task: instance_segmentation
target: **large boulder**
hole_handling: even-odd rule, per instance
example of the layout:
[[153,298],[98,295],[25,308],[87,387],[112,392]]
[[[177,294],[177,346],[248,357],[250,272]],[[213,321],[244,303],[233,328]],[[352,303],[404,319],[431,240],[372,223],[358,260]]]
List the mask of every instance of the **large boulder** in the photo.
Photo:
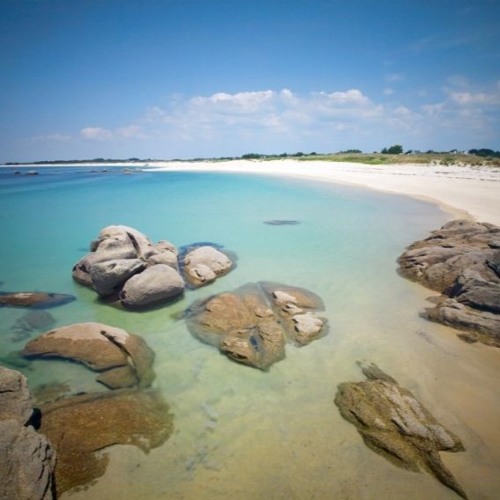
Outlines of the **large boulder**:
[[422,315],[427,318],[464,331],[460,336],[470,342],[480,341],[488,345],[500,347],[500,228],[491,224],[460,220],[446,223],[441,229],[432,232],[428,238],[414,243],[401,255],[398,261],[400,274],[442,294],[438,299],[433,298],[434,306],[423,310]]
[[467,495],[441,460],[439,452],[444,451],[458,452],[464,450],[463,444],[458,437],[439,423],[432,415],[415,397],[411,392],[400,386],[390,377],[381,371],[378,367],[372,365],[362,369],[369,380],[358,382],[340,383],[334,400],[343,418],[355,426],[368,447],[381,455],[395,465],[415,472],[422,470],[429,472],[441,482],[464,498]]
[[285,345],[288,340],[299,346],[305,345],[326,333],[326,320],[316,315],[316,311],[322,308],[321,300],[309,291],[295,287],[262,282],[244,286],[233,292],[219,294],[208,299],[195,302],[185,313],[188,328],[195,337],[216,347],[230,358],[238,362],[264,370],[268,369],[273,363],[285,358]]
[[228,273],[232,267],[233,263],[229,257],[219,250],[211,246],[205,245],[194,249],[186,254],[183,261],[183,268],[186,279],[192,287],[198,287],[206,285],[214,281],[219,277]]
[[40,431],[48,437],[56,450],[58,458],[55,470],[57,496],[76,486],[84,485],[103,475],[109,462],[109,457],[103,450],[107,447],[119,444],[137,446],[146,453],[164,443],[170,436],[173,430],[173,419],[168,406],[157,391],[124,389],[112,392],[78,395],[41,405],[43,417]]
[[30,394],[28,389],[26,377],[18,371],[10,369],[0,366],[0,420],[14,420],[23,426],[27,423],[31,416],[32,410],[30,398]]
[[[146,307],[157,302],[173,298],[181,294],[184,288],[184,284],[178,273],[178,253],[176,248],[172,243],[162,240],[155,244],[146,236],[137,230],[128,226],[120,225],[113,225],[102,228],[97,239],[91,242],[89,253],[83,257],[74,265],[72,273],[74,280],[85,286],[92,288],[102,297],[124,297],[123,305],[135,307]],[[170,272],[170,282],[175,283],[175,292],[170,284],[166,284],[168,291],[158,286],[158,290],[152,291],[153,287],[147,292],[143,292],[140,300],[133,297],[129,300],[125,297],[138,293],[137,288],[138,283],[144,291],[144,283],[153,276],[149,273],[138,281],[134,278],[159,265],[166,266],[172,269],[175,273]],[[131,280],[132,282],[124,294],[123,291]]]
[[53,475],[56,459],[55,453],[49,442],[45,436],[36,432],[31,426],[24,426],[15,420],[0,420],[0,498],[16,500],[49,500],[55,498],[53,494]]
[[0,366],[0,498],[5,499],[28,500],[49,500],[53,498],[53,474],[56,456],[54,451],[46,437],[36,432],[32,426],[33,412],[26,378],[20,373]]
[[153,365],[154,353],[142,338],[129,333],[122,329],[99,323],[90,322],[70,325],[46,332],[28,342],[22,351],[22,355],[28,358],[46,358],[57,357],[72,360],[83,364],[92,370],[99,372],[98,381],[112,389],[127,387],[148,387],[154,379]]
[[126,282],[119,296],[122,304],[126,307],[133,308],[137,308],[171,301],[171,300],[180,296],[184,291],[184,282],[178,272],[174,269],[164,264],[156,264],[148,268],[140,274],[136,274]]
[[115,259],[97,263],[90,268],[90,278],[94,288],[99,295],[106,296],[118,293],[126,281],[133,276],[145,269],[145,263],[140,259]]

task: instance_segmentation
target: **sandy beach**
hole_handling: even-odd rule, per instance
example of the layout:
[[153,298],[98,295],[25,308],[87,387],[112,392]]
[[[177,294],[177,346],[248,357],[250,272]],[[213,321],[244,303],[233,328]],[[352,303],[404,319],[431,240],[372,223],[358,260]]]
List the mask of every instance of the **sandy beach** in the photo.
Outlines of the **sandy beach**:
[[436,203],[443,209],[458,217],[471,217],[479,221],[500,225],[500,168],[479,166],[400,164],[378,166],[352,163],[316,161],[280,160],[270,161],[235,160],[224,162],[163,162],[153,163],[144,166],[167,171],[200,171],[233,172],[298,177],[313,179],[328,182],[357,185],[387,192],[402,194]]

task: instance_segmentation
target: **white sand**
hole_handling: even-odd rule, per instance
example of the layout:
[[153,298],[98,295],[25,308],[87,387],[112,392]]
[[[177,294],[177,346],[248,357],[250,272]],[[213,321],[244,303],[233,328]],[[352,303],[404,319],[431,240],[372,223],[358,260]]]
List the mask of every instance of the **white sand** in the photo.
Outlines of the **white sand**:
[[300,161],[287,159],[270,161],[237,160],[224,162],[164,162],[152,163],[147,166],[157,169],[168,171],[201,171],[234,172],[301,177],[330,182],[358,185],[378,190],[406,195],[435,202],[444,209],[459,217],[470,216],[477,220],[500,225],[500,167],[420,165],[414,164],[382,165],[378,166],[350,163],[318,161]]

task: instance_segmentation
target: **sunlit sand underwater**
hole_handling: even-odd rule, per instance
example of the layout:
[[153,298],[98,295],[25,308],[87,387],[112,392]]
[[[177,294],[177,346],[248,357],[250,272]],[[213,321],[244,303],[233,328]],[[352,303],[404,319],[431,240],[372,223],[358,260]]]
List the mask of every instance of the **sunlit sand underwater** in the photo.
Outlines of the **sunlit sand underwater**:
[[[0,176],[0,224],[1,230],[0,291],[45,291],[75,294],[77,301],[49,310],[57,326],[86,321],[103,322],[142,336],[156,353],[154,386],[162,391],[174,417],[174,434],[160,447],[147,454],[132,446],[110,447],[111,461],[105,475],[87,488],[63,494],[63,498],[84,499],[371,499],[450,499],[458,497],[429,474],[410,472],[397,468],[366,447],[354,427],[342,419],[333,401],[338,383],[363,379],[356,361],[372,361],[408,389],[449,429],[461,438],[467,451],[440,455],[470,498],[494,498],[500,490],[500,400],[498,393],[500,357],[497,349],[460,342],[453,330],[418,318],[431,292],[398,276],[396,260],[404,248],[450,218],[431,203],[344,186],[284,178],[233,174],[152,172],[125,173],[118,167],[102,172],[76,168],[43,168],[38,176],[15,176],[7,170]],[[156,241],[166,239],[179,246],[197,242],[212,242],[237,255],[237,268],[208,287],[187,291],[182,299],[169,306],[145,312],[128,312],[99,302],[93,292],[73,282],[70,271],[104,226],[119,223],[134,227]],[[256,281],[271,281],[307,288],[323,298],[330,333],[302,349],[288,345],[286,358],[264,372],[232,362],[212,347],[199,342],[188,331],[180,313],[194,301]],[[40,360],[23,369],[32,389],[43,383],[67,383],[74,392],[103,390],[85,368],[68,362]],[[0,356],[22,349],[27,340],[17,340],[12,328],[26,311],[0,307]],[[267,225],[269,220],[294,220],[297,224]]]

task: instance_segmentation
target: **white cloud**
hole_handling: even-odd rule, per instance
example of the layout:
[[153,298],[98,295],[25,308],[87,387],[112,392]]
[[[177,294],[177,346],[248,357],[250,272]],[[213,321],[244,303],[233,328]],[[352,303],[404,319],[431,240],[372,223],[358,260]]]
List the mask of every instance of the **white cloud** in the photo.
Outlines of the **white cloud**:
[[32,138],[33,140],[38,141],[60,142],[67,142],[71,140],[71,136],[67,134],[56,133],[52,133],[54,134],[40,135],[36,136]]
[[131,125],[123,127],[116,129],[116,135],[122,138],[129,139],[142,139],[147,137],[142,131],[140,127],[136,125]]
[[325,97],[330,103],[337,104],[364,105],[369,103],[369,99],[358,89],[351,89],[344,92],[342,91],[338,91],[330,93],[320,92],[318,96]]
[[80,136],[85,139],[92,140],[103,141],[111,139],[113,137],[113,133],[110,130],[99,127],[86,127],[80,130]]
[[[387,87],[383,93],[389,99],[375,100],[358,88],[338,89],[300,94],[289,89],[234,92],[217,92],[210,95],[188,96],[176,95],[171,97],[166,106],[152,106],[146,109],[143,116],[115,128],[85,127],[72,140],[83,139],[88,146],[101,149],[105,146],[136,157],[139,151],[147,151],[145,156],[170,157],[218,156],[251,152],[308,151],[334,151],[353,147],[372,152],[395,142],[413,149],[465,148],[488,145],[498,129],[498,106],[500,102],[500,83],[486,88],[475,87],[470,82],[465,88],[463,79],[456,77],[447,80],[441,99],[421,105],[396,97],[392,87]],[[70,140],[69,136],[53,134],[52,141]]]

